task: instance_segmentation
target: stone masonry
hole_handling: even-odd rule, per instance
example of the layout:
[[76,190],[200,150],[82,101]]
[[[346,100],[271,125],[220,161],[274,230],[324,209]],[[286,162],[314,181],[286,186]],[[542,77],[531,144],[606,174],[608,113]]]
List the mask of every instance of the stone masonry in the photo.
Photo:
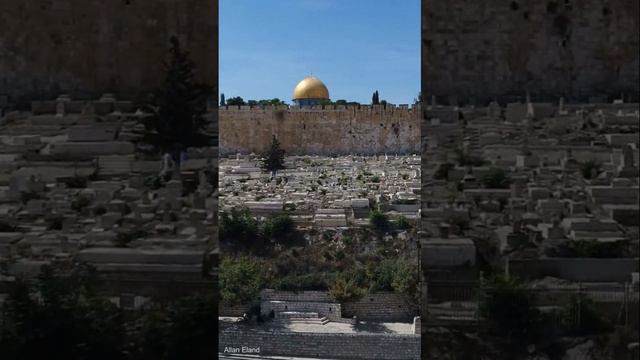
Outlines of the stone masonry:
[[395,154],[418,153],[420,146],[420,111],[404,106],[375,106],[331,106],[307,108],[269,107],[229,106],[221,108],[219,112],[220,154],[225,155],[238,153],[263,152],[269,147],[272,134],[276,136],[288,154],[310,154],[327,155],[356,153],[361,154]]
[[618,97],[624,92],[627,101],[637,101],[639,89],[639,1],[568,0],[560,1],[505,1],[501,0],[467,1],[435,1],[423,0],[422,39],[422,97],[428,102],[433,95],[447,102],[466,102],[474,99],[483,105],[494,99],[501,101],[515,96],[522,97],[527,90],[535,98],[564,96],[572,100],[585,101],[594,96]]
[[420,335],[370,334],[330,334],[275,332],[242,332],[225,329],[220,332],[218,339],[219,349],[223,354],[226,347],[229,353],[234,353],[236,348],[241,353],[243,346],[254,348],[260,348],[260,355],[286,354],[290,356],[297,356],[338,359],[385,360],[416,360],[420,358]]
[[182,46],[190,52],[192,60],[198,65],[198,80],[215,87],[217,83],[217,0],[168,1],[140,0],[100,1],[67,0],[57,1],[36,1],[0,1],[0,99],[4,94],[13,102],[21,102],[36,98],[43,99],[53,98],[61,93],[68,93],[76,98],[80,96],[93,97],[106,92],[114,93],[121,98],[134,99],[153,89],[161,78],[157,76],[162,73],[162,63],[168,52],[170,36],[177,36]]

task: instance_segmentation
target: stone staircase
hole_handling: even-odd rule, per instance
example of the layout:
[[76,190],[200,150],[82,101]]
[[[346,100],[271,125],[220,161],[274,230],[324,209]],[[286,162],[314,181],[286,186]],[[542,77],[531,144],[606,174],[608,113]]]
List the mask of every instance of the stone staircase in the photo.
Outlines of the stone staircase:
[[315,312],[304,312],[288,311],[276,313],[276,320],[284,322],[293,323],[327,325],[330,321],[327,317],[321,316]]

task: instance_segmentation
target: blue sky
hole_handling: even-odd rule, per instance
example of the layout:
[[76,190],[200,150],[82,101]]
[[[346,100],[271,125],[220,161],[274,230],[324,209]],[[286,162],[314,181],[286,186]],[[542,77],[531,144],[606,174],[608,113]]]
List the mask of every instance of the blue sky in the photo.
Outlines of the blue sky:
[[247,100],[279,98],[290,104],[293,89],[300,80],[311,74],[319,78],[327,85],[332,100],[344,99],[369,104],[373,91],[379,90],[380,98],[396,104],[411,104],[420,91],[420,0],[219,0],[219,48],[220,58],[219,79],[220,91],[227,97],[240,96]]

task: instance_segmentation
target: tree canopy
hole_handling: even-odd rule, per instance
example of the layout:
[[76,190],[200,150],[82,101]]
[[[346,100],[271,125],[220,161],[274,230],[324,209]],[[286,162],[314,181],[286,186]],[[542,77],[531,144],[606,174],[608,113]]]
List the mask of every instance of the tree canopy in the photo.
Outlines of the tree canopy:
[[257,296],[264,285],[262,280],[261,271],[255,262],[246,257],[232,258],[226,257],[222,259],[219,276],[221,300],[224,304],[231,305],[245,304],[256,299]]
[[233,97],[226,100],[226,104],[229,106],[240,106],[247,105],[247,104],[242,97],[238,96],[234,97]]
[[125,329],[121,312],[117,307],[106,299],[97,295],[97,277],[94,270],[81,265],[70,272],[61,272],[46,266],[34,284],[25,280],[19,280],[10,285],[5,305],[3,320],[0,329],[0,352],[4,357],[14,359],[39,359],[50,358],[52,353],[62,359],[123,359]]
[[9,284],[0,323],[0,353],[3,359],[22,359],[26,360],[49,359],[82,360],[86,359],[105,360],[123,360],[134,359],[147,360],[210,359],[216,357],[217,347],[211,345],[211,339],[217,337],[217,302],[212,293],[196,294],[171,301],[165,304],[157,304],[127,314],[101,294],[101,282],[94,268],[81,264],[74,264],[71,268],[44,266],[38,277],[32,281],[21,279]]

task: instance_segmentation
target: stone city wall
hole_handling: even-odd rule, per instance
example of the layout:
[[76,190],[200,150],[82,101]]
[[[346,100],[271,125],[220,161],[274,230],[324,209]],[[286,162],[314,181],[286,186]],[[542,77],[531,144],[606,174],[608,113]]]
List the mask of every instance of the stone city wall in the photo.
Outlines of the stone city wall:
[[370,106],[320,106],[309,108],[268,107],[230,106],[219,108],[219,135],[220,153],[224,155],[239,153],[263,152],[269,147],[272,135],[276,135],[283,149],[289,154],[309,154],[332,155],[356,153],[361,154],[397,154],[417,153],[420,149],[420,111],[415,108],[377,105]]
[[420,335],[370,334],[306,333],[271,332],[245,332],[227,330],[219,332],[219,349],[223,354],[226,349],[240,349],[244,346],[251,348],[260,348],[260,355],[279,355],[336,359],[367,360],[419,360],[421,351],[420,342]]
[[562,0],[528,1],[518,0],[444,1],[422,0],[423,13],[422,28],[422,93],[426,102],[434,95],[444,102],[466,102],[474,98],[478,103],[487,103],[494,99],[505,101],[515,98],[523,98],[527,90],[531,92],[532,98],[553,98],[563,94],[568,99],[585,100],[595,96],[619,97],[623,92],[630,99],[638,99],[639,87],[639,2],[634,0]]
[[32,99],[49,99],[66,92],[75,96],[96,96],[103,93],[113,93],[122,98],[135,99],[149,92],[158,85],[163,73],[162,64],[168,53],[170,36],[177,36],[184,48],[189,51],[198,68],[197,79],[215,87],[217,83],[217,15],[218,9],[217,0],[125,0],[111,1],[89,0],[41,0],[37,1],[0,1],[0,97],[8,96],[10,102],[27,102]]

